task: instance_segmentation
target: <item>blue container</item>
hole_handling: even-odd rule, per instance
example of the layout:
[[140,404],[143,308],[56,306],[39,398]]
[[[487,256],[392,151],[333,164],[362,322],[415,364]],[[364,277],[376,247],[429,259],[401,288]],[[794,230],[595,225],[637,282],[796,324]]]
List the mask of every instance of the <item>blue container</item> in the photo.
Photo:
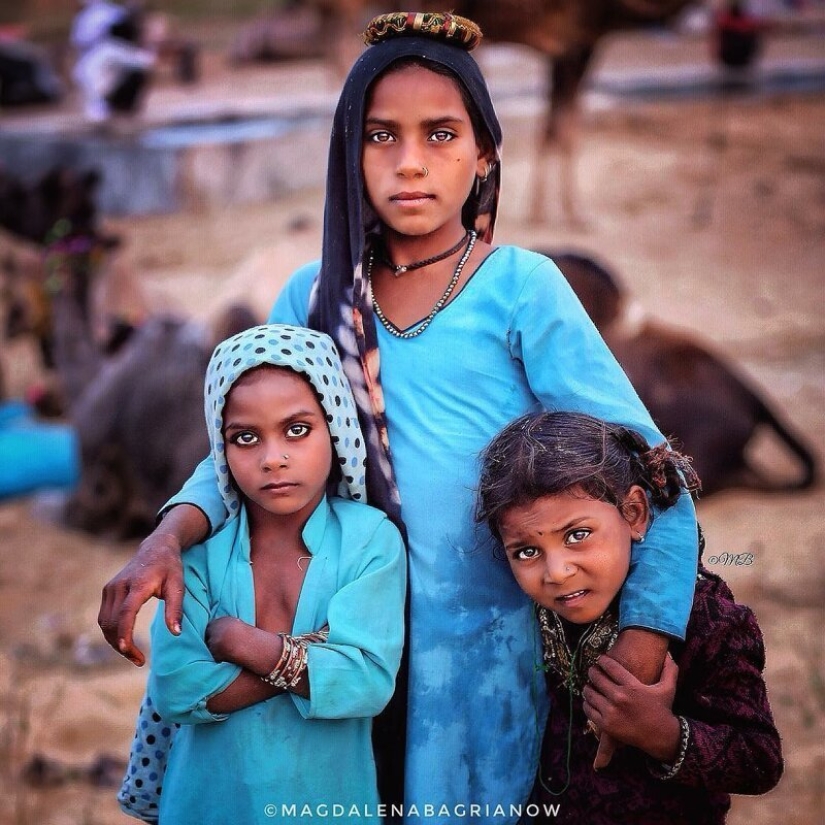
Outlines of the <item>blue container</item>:
[[74,429],[67,425],[46,422],[39,420],[31,407],[21,401],[0,402],[0,499],[23,495],[42,489],[71,489],[77,484],[80,472],[79,444]]

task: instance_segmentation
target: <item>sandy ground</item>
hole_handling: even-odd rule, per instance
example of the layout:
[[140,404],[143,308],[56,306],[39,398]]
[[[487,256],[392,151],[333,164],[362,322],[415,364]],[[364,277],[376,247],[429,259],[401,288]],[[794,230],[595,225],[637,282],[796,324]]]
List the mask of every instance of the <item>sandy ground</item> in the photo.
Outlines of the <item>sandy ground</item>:
[[[590,99],[579,157],[579,201],[589,226],[581,231],[564,226],[554,202],[548,227],[530,228],[524,215],[537,101],[502,105],[506,139],[505,184],[497,241],[589,250],[614,266],[649,314],[694,331],[736,361],[821,452],[825,441],[825,296],[822,289],[825,242],[825,94],[760,101],[653,103],[607,108]],[[100,588],[126,561],[135,545],[114,544],[57,528],[36,518],[41,502],[20,499],[0,506],[0,825],[110,825],[129,821],[118,812],[112,788],[94,789],[83,776],[99,754],[126,755],[145,674],[100,648],[96,620]],[[825,539],[822,486],[804,493],[770,495],[731,491],[698,504],[711,553],[751,554],[752,564],[720,568],[739,599],[756,609],[768,646],[766,677],[786,756],[786,773],[779,787],[764,798],[736,798],[729,821],[735,825],[814,825],[825,808],[825,636],[825,563],[819,551]],[[246,293],[263,315],[279,283],[294,266],[318,254],[323,192],[318,188],[281,202],[191,214],[109,221],[128,241],[122,266],[139,276],[150,303],[207,318],[217,302]],[[307,88],[329,88],[329,76],[313,65],[230,76],[213,66],[201,93],[219,95],[221,83],[264,91],[277,79],[300,77]],[[34,788],[21,781],[21,769],[36,755],[46,756],[70,771],[74,780],[49,788]],[[25,344],[4,350],[14,389],[32,367]],[[613,59],[641,60],[638,41],[616,44]],[[182,92],[172,87],[155,91],[149,107],[167,105]],[[759,444],[767,463],[782,463],[772,443]],[[141,616],[140,633],[145,639],[150,610]],[[299,232],[292,227],[297,217],[306,225]]]

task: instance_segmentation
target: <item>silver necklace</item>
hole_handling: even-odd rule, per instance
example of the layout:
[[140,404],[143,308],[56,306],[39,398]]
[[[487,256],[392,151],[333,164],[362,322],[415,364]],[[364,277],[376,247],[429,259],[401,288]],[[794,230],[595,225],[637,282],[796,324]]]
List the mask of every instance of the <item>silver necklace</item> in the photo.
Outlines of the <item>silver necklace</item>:
[[474,248],[477,237],[477,232],[471,230],[468,234],[469,240],[465,251],[458,263],[452,277],[443,294],[436,302],[428,316],[413,329],[405,331],[401,330],[386,318],[374,295],[372,287],[372,272],[374,261],[374,253],[371,249],[367,270],[367,275],[372,305],[375,313],[387,331],[395,337],[402,339],[410,339],[418,336],[424,332],[439,312],[449,300],[458,283],[462,272]]

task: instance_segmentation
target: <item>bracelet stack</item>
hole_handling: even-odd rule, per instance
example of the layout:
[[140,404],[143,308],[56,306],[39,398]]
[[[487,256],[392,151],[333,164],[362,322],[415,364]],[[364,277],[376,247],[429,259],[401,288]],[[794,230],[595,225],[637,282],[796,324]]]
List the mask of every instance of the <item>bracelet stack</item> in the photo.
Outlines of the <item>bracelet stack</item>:
[[307,667],[309,643],[324,643],[328,637],[328,628],[320,631],[294,636],[282,632],[278,634],[282,640],[283,646],[281,655],[273,670],[268,674],[259,678],[277,689],[292,691],[299,683]]
[[690,733],[690,727],[686,717],[678,716],[681,734],[680,739],[680,747],[676,759],[673,764],[669,766],[664,764],[658,769],[652,771],[657,778],[663,780],[668,780],[674,777],[678,772],[682,766],[686,755]]

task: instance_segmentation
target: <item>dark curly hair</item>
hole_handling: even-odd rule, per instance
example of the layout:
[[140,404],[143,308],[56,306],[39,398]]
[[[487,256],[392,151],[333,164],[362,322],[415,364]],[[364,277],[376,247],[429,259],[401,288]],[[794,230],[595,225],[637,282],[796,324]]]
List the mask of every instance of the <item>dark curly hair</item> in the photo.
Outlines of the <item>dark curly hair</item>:
[[585,414],[568,412],[540,412],[523,416],[510,423],[494,438],[481,455],[482,466],[476,505],[476,520],[487,523],[494,535],[500,539],[499,526],[504,511],[548,495],[555,495],[571,488],[580,488],[586,496],[621,507],[630,488],[636,484],[648,492],[651,504],[663,510],[675,504],[683,489],[690,491],[699,490],[700,483],[687,457],[670,449],[664,444],[651,448],[640,434],[623,426],[606,422]]

